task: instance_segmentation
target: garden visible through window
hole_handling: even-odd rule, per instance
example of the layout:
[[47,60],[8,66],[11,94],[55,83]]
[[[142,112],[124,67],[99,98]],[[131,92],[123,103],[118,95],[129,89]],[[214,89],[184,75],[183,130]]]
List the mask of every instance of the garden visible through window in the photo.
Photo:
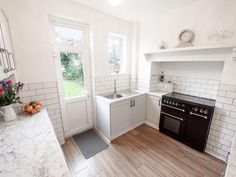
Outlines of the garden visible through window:
[[84,76],[82,60],[83,55],[77,53],[61,52],[60,55],[61,65],[61,69],[63,77],[63,81],[64,87],[65,97],[68,98],[76,97],[84,95],[85,90],[84,87]]
[[112,73],[124,73],[126,68],[125,67],[126,43],[125,37],[114,34],[109,34],[109,72]]

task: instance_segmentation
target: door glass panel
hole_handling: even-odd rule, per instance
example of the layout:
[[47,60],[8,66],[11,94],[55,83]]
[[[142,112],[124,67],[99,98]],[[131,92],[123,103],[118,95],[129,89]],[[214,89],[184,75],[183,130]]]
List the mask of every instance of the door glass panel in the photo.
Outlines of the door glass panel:
[[63,79],[64,90],[65,94],[65,98],[67,99],[75,97],[83,96],[85,94],[84,81],[84,76],[82,60],[83,55],[82,55],[79,53],[73,53],[65,52],[61,52],[60,55],[61,64],[61,68]]
[[164,124],[164,128],[168,129],[168,130],[173,132],[177,134],[179,134],[180,126],[181,122],[180,121],[175,119],[168,116],[165,116]]
[[56,40],[57,42],[61,42],[65,44],[74,45],[84,45],[84,31],[77,29],[64,27],[62,26],[55,26]]

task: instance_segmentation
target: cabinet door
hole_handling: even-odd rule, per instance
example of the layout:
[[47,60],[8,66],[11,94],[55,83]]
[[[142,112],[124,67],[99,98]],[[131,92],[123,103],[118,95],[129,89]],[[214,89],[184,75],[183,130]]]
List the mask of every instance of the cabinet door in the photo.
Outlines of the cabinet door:
[[0,10],[0,19],[1,29],[4,45],[3,49],[4,47],[8,52],[12,53],[13,52],[12,48],[12,44],[10,31],[8,21],[6,16],[2,10]]
[[141,95],[143,96],[135,97],[134,99],[134,103],[132,107],[132,124],[134,125],[145,120],[146,118],[146,95]]
[[2,63],[3,67],[9,71],[15,69],[15,65],[13,53],[12,41],[11,36],[8,20],[6,16],[2,10],[0,8],[0,26],[1,32],[0,43],[0,47],[6,49],[8,51],[9,55],[7,53],[3,54],[2,59],[3,60]]
[[160,97],[150,96],[149,94],[147,104],[147,120],[152,123],[153,123],[158,127],[159,127],[160,115],[161,105],[160,107],[161,99]]
[[122,134],[122,132],[129,128],[131,125],[131,107],[130,100],[125,100],[127,101],[122,101],[111,105],[111,127],[112,137],[114,137]]

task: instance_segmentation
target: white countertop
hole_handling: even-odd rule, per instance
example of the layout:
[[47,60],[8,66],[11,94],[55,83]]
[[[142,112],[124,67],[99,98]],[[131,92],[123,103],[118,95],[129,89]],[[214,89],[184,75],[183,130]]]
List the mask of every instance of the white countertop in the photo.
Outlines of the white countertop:
[[226,173],[225,177],[236,177],[236,136],[234,136],[233,143],[231,148],[230,155],[228,161],[227,170],[226,168]]
[[109,93],[100,95],[96,95],[96,98],[101,99],[108,103],[109,104],[110,104],[120,101],[128,99],[133,97],[140,96],[148,93],[136,90],[125,90],[123,91],[119,91],[116,93],[122,95],[122,97],[114,99],[110,99],[105,97],[107,95],[112,94],[114,93]]
[[71,177],[67,166],[60,146],[57,140],[51,123],[46,110],[42,110],[41,112],[31,117],[21,117],[20,119],[10,122],[1,122],[0,125],[0,177]]
[[157,91],[159,90],[155,91],[147,92],[136,90],[123,90],[125,91],[120,91],[116,93],[122,95],[122,97],[121,98],[111,99],[104,97],[107,95],[112,94],[114,93],[109,93],[100,95],[96,95],[96,98],[101,99],[105,101],[110,104],[120,101],[128,99],[133,97],[140,96],[145,94],[149,94],[153,96],[162,97],[162,95],[164,95],[169,93],[171,92],[161,91]]
[[169,92],[164,91],[160,91],[156,90],[158,91],[152,91],[147,94],[154,96],[161,97],[166,94],[171,93]]

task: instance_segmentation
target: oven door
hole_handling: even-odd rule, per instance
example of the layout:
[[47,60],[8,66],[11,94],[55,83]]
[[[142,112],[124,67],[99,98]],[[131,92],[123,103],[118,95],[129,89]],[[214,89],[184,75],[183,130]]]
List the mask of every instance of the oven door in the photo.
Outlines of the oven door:
[[170,136],[176,139],[181,141],[183,140],[184,130],[185,119],[183,117],[179,117],[166,113],[162,111],[161,114],[159,127],[160,131],[161,132]]

